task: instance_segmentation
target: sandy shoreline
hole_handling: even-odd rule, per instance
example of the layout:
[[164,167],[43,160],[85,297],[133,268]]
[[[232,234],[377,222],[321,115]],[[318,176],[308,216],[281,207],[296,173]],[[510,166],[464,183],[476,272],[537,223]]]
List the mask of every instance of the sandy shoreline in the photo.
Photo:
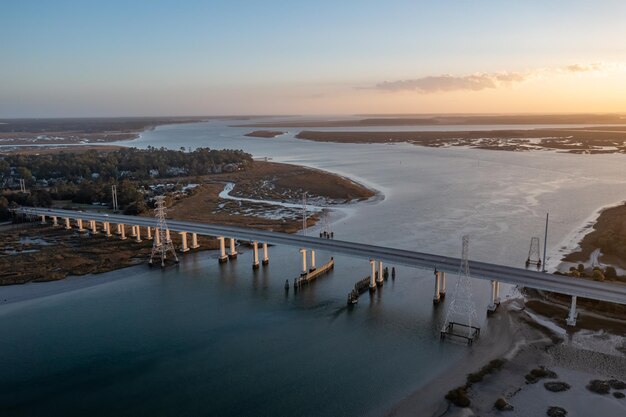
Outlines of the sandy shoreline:
[[[506,415],[516,416],[545,415],[548,407],[554,405],[563,407],[569,412],[569,416],[588,416],[593,415],[620,416],[626,414],[626,400],[590,392],[585,386],[593,379],[607,380],[612,379],[626,380],[626,354],[611,354],[594,351],[593,341],[597,339],[614,344],[617,349],[626,346],[623,336],[614,335],[610,337],[602,332],[586,332],[584,337],[576,337],[582,330],[563,329],[551,322],[550,319],[528,309],[521,298],[503,303],[495,315],[488,319],[487,326],[490,332],[469,348],[465,359],[443,371],[385,413],[384,417],[427,416],[496,416],[502,413],[493,407],[497,398],[503,398],[513,407],[513,411],[505,411]],[[445,392],[466,383],[466,375],[477,370],[490,361],[498,358],[504,359],[505,363],[500,370],[487,376],[480,382],[475,383],[467,390],[471,403],[469,408],[461,408],[453,405],[444,398]],[[527,384],[524,376],[538,366],[545,366],[556,372],[559,378],[542,380],[535,384]],[[544,381],[563,381],[572,386],[568,393],[553,393],[544,388]]]

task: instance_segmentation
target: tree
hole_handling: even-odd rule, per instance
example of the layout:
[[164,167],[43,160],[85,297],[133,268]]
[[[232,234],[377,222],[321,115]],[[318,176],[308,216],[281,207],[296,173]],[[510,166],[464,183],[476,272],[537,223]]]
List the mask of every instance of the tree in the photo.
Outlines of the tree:
[[611,266],[607,266],[605,269],[604,274],[605,278],[611,280],[613,280],[617,278],[617,273],[615,268]]
[[593,280],[596,281],[604,281],[605,279],[605,277],[602,271],[598,268],[594,268],[592,275]]
[[24,179],[26,183],[32,183],[33,179],[33,177],[31,171],[27,168],[23,166],[19,166],[17,170],[19,176]]

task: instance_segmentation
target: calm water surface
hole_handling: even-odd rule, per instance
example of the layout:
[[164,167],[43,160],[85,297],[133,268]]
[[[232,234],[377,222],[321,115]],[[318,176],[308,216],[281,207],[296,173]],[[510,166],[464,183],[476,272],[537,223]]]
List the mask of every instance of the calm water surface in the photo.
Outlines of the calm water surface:
[[[64,282],[0,288],[0,411],[1,415],[56,416],[79,415],[334,416],[377,415],[467,354],[467,347],[440,343],[436,337],[446,305],[432,308],[432,272],[403,268],[374,297],[363,296],[354,310],[345,306],[346,295],[356,280],[370,273],[367,260],[339,256],[335,271],[301,292],[284,291],[284,281],[297,276],[300,266],[298,248],[271,247],[269,267],[253,273],[249,250],[236,261],[220,267],[213,253],[186,254],[179,268],[162,271],[140,266],[93,277],[74,278]],[[383,192],[383,201],[355,205],[333,226],[338,238],[459,256],[461,235],[471,235],[470,255],[475,259],[522,267],[531,236],[542,236],[545,211],[551,214],[549,249],[553,264],[559,250],[599,207],[619,201],[626,196],[623,155],[580,156],[547,152],[520,153],[456,149],[434,149],[405,145],[341,145],[295,140],[296,129],[276,139],[243,138],[250,129],[226,127],[230,122],[213,122],[160,127],[129,144],[141,146],[236,148],[284,162],[308,165],[347,175]],[[474,291],[481,317],[488,300],[488,282],[476,281]],[[330,258],[330,253],[317,253],[318,262]],[[451,276],[448,287],[451,294],[455,281]]]

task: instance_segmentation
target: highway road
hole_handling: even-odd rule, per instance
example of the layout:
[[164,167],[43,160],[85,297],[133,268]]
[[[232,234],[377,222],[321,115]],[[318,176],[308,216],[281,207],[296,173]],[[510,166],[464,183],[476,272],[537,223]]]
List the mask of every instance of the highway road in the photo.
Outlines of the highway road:
[[[168,225],[171,231],[182,232],[194,232],[202,235],[231,237],[243,240],[266,242],[271,244],[292,246],[326,251],[331,253],[378,260],[393,264],[419,268],[434,269],[450,273],[458,273],[461,259],[422,252],[338,240],[238,227],[168,219]],[[506,283],[592,299],[626,304],[626,285],[609,282],[601,282],[543,273],[535,271],[476,261],[469,261],[471,277],[479,279],[494,280]],[[105,222],[154,227],[156,219],[148,217],[121,215],[108,215],[97,213],[66,210],[22,207],[15,212],[37,216],[44,215]]]

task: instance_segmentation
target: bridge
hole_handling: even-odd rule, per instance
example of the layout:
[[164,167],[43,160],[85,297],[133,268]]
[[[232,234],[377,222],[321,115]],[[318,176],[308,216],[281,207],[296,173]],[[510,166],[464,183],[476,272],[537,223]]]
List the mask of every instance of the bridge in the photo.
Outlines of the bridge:
[[[445,294],[445,273],[457,273],[461,262],[459,258],[367,244],[238,227],[168,219],[169,230],[181,233],[183,252],[187,250],[187,234],[192,234],[192,247],[197,247],[197,235],[216,236],[221,242],[221,252],[220,261],[226,261],[228,257],[236,257],[234,239],[253,241],[254,245],[254,260],[253,267],[258,267],[258,251],[257,242],[263,242],[265,252],[264,263],[268,262],[267,244],[294,246],[300,248],[316,249],[370,260],[372,267],[371,285],[376,285],[374,279],[376,267],[374,259],[380,260],[381,271],[378,276],[382,283],[382,261],[415,268],[436,269],[435,296],[436,302],[441,291],[440,284]],[[626,285],[581,279],[477,261],[468,261],[472,278],[490,280],[492,284],[492,300],[491,307],[499,303],[498,291],[500,282],[569,295],[573,297],[567,324],[575,325],[576,313],[576,297],[626,304]],[[119,234],[125,239],[125,225],[132,225],[133,236],[139,236],[141,226],[145,227],[150,238],[155,225],[155,218],[57,209],[21,207],[14,210],[18,214],[41,217],[43,223],[50,217],[57,226],[59,218],[65,221],[65,228],[72,229],[70,219],[74,219],[80,231],[84,231],[83,222],[88,221],[92,232],[96,232],[96,222],[101,223],[104,231],[110,236],[110,224],[117,224]],[[224,237],[231,237],[231,254],[226,256]],[[303,257],[303,269],[306,273],[306,249],[302,249]]]

